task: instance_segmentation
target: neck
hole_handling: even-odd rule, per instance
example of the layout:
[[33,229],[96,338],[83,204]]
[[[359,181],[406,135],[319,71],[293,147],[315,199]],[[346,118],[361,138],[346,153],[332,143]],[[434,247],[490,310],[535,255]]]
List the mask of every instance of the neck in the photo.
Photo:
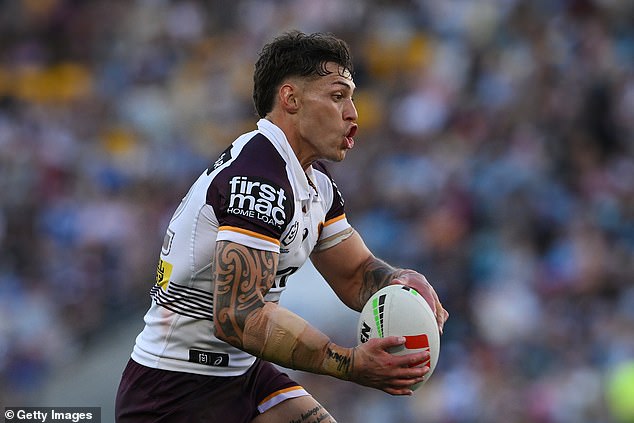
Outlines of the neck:
[[287,117],[289,115],[280,116],[276,112],[271,112],[265,116],[265,118],[280,128],[285,135],[287,140],[301,165],[304,170],[308,169],[315,159],[302,141],[299,130],[294,120]]

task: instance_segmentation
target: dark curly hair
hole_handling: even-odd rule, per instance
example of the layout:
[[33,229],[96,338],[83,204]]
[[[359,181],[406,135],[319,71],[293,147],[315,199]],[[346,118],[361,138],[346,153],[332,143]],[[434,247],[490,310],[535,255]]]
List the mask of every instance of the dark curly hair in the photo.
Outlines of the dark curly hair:
[[279,36],[263,47],[255,65],[253,98],[256,111],[260,117],[264,117],[272,110],[277,89],[285,78],[292,76],[299,76],[303,77],[322,76],[329,74],[325,67],[327,62],[333,62],[341,66],[343,72],[347,71],[353,74],[353,64],[347,43],[329,33],[320,33],[306,34],[299,31],[291,31]]

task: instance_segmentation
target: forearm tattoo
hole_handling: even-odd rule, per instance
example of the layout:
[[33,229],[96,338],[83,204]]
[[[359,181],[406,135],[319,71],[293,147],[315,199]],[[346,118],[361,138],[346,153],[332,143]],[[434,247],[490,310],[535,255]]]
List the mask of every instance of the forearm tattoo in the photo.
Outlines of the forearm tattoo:
[[322,405],[318,404],[318,405],[311,409],[309,409],[304,412],[297,418],[289,420],[289,423],[336,423],[336,422],[329,413]]
[[396,269],[381,260],[373,257],[365,266],[363,273],[363,279],[361,288],[359,291],[359,300],[362,307],[376,291],[386,286],[396,277],[400,270],[401,269]]
[[336,369],[339,374],[345,379],[349,375],[352,370],[354,366],[354,349],[351,354],[340,353],[329,347],[326,352],[326,359],[333,360],[336,365]]
[[264,304],[264,295],[274,283],[277,265],[276,254],[270,251],[256,250],[234,243],[226,241],[218,241],[216,245],[216,252],[212,267],[212,271],[215,276],[214,305],[214,318],[217,335],[231,344],[238,347],[242,347],[245,322],[248,316]]

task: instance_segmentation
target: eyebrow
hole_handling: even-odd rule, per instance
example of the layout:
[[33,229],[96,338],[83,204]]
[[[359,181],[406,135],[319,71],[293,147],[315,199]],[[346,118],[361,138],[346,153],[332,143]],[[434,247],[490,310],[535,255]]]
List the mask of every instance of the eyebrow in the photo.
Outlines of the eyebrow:
[[333,81],[332,85],[341,85],[348,89],[348,90],[353,91],[356,87],[356,85],[352,82],[349,83],[345,81],[339,80]]

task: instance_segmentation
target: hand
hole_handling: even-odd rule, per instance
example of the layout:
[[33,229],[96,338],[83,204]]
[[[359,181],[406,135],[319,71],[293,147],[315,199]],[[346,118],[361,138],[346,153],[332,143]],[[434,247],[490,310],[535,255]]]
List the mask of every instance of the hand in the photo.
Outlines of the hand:
[[439,330],[442,335],[444,324],[450,315],[443,307],[434,289],[424,276],[419,273],[412,270],[403,270],[390,284],[398,284],[410,287],[416,290],[427,301],[435,315]]
[[390,349],[404,345],[405,337],[390,336],[385,338],[373,338],[355,348],[352,373],[350,380],[356,383],[381,390],[392,395],[412,395],[411,386],[422,381],[424,377],[429,371],[429,366],[413,367],[420,363],[429,360],[430,352],[419,352],[402,355],[394,355],[389,352]]

